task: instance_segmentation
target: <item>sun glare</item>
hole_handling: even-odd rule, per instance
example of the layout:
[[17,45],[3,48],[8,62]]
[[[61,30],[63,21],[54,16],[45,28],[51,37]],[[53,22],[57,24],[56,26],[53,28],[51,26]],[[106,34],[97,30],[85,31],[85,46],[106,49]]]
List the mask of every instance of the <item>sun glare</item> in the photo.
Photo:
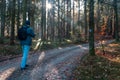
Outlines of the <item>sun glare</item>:
[[46,4],[46,8],[49,9],[53,8],[52,7],[52,5],[51,4],[47,2]]

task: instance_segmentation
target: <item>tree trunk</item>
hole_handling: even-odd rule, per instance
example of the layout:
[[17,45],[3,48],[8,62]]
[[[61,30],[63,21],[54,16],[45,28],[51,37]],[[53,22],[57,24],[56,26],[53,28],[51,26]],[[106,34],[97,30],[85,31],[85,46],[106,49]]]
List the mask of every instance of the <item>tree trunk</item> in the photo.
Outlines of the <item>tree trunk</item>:
[[96,29],[98,33],[100,30],[99,22],[100,20],[100,5],[99,7],[100,0],[98,0],[97,3],[97,11],[96,15],[97,13],[96,18]]
[[1,31],[0,38],[0,43],[4,43],[4,36],[5,24],[5,11],[6,7],[5,9],[6,5],[6,1],[4,0],[2,0],[1,9],[1,29],[0,33]]
[[11,17],[12,15],[11,22],[12,20],[11,25],[11,32],[10,41],[10,45],[14,45],[15,33],[15,4],[16,0],[13,0],[11,4],[12,4],[12,11],[11,9],[12,12]]
[[61,35],[60,28],[60,0],[58,0],[58,35],[59,43],[61,43],[61,36],[60,33]]
[[117,0],[114,0],[113,5],[114,3],[114,10],[115,14],[114,12],[115,16],[115,37],[116,41],[119,41],[118,28],[118,17],[117,4]]
[[17,9],[18,7],[17,14],[17,32],[20,26],[20,0],[18,0],[17,3]]
[[45,41],[46,29],[46,0],[42,0],[42,11],[41,24],[41,37],[42,41]]
[[85,40],[87,40],[88,31],[88,27],[86,26],[88,26],[87,19],[87,0],[85,0],[84,3],[84,14],[85,18],[84,16],[85,20],[84,18],[85,22],[84,20],[85,28]]
[[23,25],[25,23],[27,15],[26,16],[27,8],[27,0],[23,0]]
[[71,2],[68,1],[70,0],[67,0],[67,20],[66,33],[66,38],[69,39],[71,38],[71,33],[70,35],[71,27],[71,11],[70,10],[71,6]]
[[[34,19],[35,9],[35,0],[31,0],[30,0],[29,5],[30,5],[28,11],[29,9],[28,14],[28,20],[30,20],[31,24],[31,25],[34,29],[34,23],[35,17]],[[30,2],[32,1],[32,3]]]
[[75,11],[74,0],[73,1],[73,27],[72,25],[73,29],[73,36],[75,33],[75,24],[74,19]]
[[94,44],[94,0],[89,0],[89,52],[93,57],[95,55]]
[[[55,6],[53,6],[52,9],[52,15],[54,16],[51,17],[52,19],[51,23],[52,21],[51,27],[52,31],[51,29],[51,39],[54,43],[55,39],[55,23],[54,25],[55,19]],[[55,3],[55,0],[52,0],[52,5],[56,4]]]

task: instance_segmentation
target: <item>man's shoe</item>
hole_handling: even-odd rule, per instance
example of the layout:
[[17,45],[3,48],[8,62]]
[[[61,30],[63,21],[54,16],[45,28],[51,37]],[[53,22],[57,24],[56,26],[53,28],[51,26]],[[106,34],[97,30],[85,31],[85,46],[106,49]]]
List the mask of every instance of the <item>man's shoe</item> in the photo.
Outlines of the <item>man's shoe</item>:
[[27,68],[28,66],[29,68],[29,65],[25,65],[25,67],[20,69],[22,70],[26,70]]
[[22,71],[27,69],[25,68],[21,68]]
[[25,67],[29,67],[29,65],[25,65]]

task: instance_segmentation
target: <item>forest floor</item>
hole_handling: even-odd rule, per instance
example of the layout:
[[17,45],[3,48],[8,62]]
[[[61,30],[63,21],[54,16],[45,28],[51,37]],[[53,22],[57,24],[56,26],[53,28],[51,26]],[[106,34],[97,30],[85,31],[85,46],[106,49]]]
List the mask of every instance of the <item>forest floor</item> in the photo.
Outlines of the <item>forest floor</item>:
[[75,68],[72,74],[74,74],[71,77],[72,80],[120,80],[120,42],[112,42],[112,43],[105,45],[104,46],[104,52],[101,46],[98,46],[95,51],[96,51],[96,56],[91,56],[87,54],[87,55],[83,57],[79,63],[80,64],[76,67],[78,68]]
[[[120,69],[117,67],[120,67],[119,62],[113,62],[109,60],[106,60],[112,57],[113,61],[119,61],[119,56],[116,52],[118,50],[119,50],[120,44],[116,43],[109,44],[111,42],[107,41],[104,42],[107,43],[110,45],[104,45],[105,53],[103,56],[102,53],[101,45],[100,43],[96,44],[96,52],[97,56],[92,57],[88,55],[88,44],[76,45],[62,48],[62,47],[45,51],[37,52],[36,52],[33,54],[29,55],[28,61],[29,67],[25,71],[21,71],[19,65],[20,65],[21,57],[21,56],[16,58],[0,62],[0,80],[92,80],[96,79],[98,80],[119,80],[120,78]],[[106,50],[111,50],[115,51],[115,54],[116,55],[112,54],[114,52],[109,52]],[[114,46],[114,44],[118,47],[112,46],[114,47],[110,46],[113,44]],[[106,74],[110,72],[112,73],[110,74]],[[113,76],[112,78],[111,75]],[[118,44],[119,46],[117,46]],[[115,74],[113,75],[111,74]],[[107,47],[108,46],[110,47]],[[115,48],[117,49],[114,49]],[[85,55],[87,56],[84,56]],[[114,65],[115,63],[115,66]],[[114,69],[115,68],[115,71]],[[110,79],[109,78],[110,76]],[[117,79],[114,79],[115,78]]]

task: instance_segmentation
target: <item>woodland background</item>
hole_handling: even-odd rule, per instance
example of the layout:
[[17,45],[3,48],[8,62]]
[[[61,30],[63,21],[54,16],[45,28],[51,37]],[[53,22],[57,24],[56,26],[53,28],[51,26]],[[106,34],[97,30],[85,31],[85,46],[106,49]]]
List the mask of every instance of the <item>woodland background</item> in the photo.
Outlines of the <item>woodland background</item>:
[[[93,56],[85,55],[82,59],[82,60],[77,59],[77,61],[80,61],[78,65],[74,71],[73,70],[73,75],[71,78],[78,80],[82,79],[83,80],[120,80],[120,48],[120,44],[119,40],[120,34],[120,0],[0,0],[0,62],[4,60],[16,57],[16,55],[21,56],[22,51],[19,44],[19,40],[17,38],[17,32],[19,28],[23,25],[26,20],[30,20],[31,26],[34,29],[36,36],[33,40],[32,50],[35,51],[43,50],[54,48],[61,46],[65,46],[84,43],[89,43],[89,52],[91,55],[95,55],[97,56]],[[102,44],[107,40],[108,41],[112,39],[116,41],[112,43],[107,45]],[[94,47],[94,43],[97,43],[95,42],[99,42],[101,43],[99,47]]]
[[19,28],[23,25],[24,25],[25,20],[30,20],[31,25],[33,28],[36,34],[36,36],[35,41],[39,44],[37,45],[44,44],[57,44],[74,43],[78,43],[82,41],[86,41],[89,42],[91,48],[92,46],[92,51],[94,51],[94,40],[101,40],[104,38],[115,38],[117,42],[119,39],[119,34],[120,28],[119,30],[120,22],[120,1],[118,0],[1,0],[0,3],[0,42],[1,44],[5,44],[7,39],[7,44],[13,45],[17,43],[18,41],[17,36],[17,32]]

